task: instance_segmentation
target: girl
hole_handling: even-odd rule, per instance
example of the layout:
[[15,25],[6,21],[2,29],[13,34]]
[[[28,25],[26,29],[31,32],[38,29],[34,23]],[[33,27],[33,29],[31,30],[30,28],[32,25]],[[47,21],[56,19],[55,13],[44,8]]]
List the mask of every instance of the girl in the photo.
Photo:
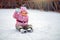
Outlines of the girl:
[[33,29],[30,27],[32,25],[28,25],[28,17],[27,13],[28,15],[26,7],[21,7],[20,12],[16,11],[15,11],[13,16],[16,20],[16,26],[15,24],[16,28],[17,29],[22,32],[26,32],[27,29],[29,33],[29,30]]

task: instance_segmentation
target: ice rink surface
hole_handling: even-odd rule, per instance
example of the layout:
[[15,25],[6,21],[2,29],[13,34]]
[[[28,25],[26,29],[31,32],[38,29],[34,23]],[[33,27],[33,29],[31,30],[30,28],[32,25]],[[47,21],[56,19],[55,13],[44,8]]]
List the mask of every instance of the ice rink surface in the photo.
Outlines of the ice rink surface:
[[0,9],[0,40],[60,40],[60,13],[54,12],[48,12],[37,10],[33,10],[29,9],[28,11],[29,19],[29,24],[32,24],[33,26],[34,31],[32,33],[28,33],[22,34],[18,31],[15,29],[15,24],[16,22],[14,18],[12,17],[14,12],[14,9]]

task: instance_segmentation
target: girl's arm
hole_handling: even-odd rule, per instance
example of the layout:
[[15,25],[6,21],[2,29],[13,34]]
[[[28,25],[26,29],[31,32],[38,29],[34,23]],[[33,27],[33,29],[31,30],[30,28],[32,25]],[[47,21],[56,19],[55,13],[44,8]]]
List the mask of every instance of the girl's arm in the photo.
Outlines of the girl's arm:
[[13,16],[16,20],[18,17],[19,8],[16,8],[14,13]]
[[18,12],[14,12],[13,16],[16,20],[18,17]]

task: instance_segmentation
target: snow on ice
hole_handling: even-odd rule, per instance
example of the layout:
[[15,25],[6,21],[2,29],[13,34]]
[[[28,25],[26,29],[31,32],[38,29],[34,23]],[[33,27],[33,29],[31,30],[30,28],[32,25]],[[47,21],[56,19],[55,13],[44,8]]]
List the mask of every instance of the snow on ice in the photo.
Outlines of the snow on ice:
[[14,18],[12,16],[14,12],[14,9],[0,9],[0,40],[60,40],[60,13],[54,12],[47,12],[39,10],[34,10],[30,9],[28,10],[29,20],[29,24],[32,24],[33,26],[34,31],[32,33],[28,33],[22,34],[18,31],[15,29],[15,22],[16,22]]

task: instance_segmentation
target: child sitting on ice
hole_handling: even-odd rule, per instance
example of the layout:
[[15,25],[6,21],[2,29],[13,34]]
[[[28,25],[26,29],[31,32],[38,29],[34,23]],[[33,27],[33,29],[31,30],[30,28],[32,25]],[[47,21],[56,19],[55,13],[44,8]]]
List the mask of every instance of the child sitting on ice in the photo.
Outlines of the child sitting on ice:
[[[13,16],[16,20],[16,26],[15,24],[16,28],[17,29],[22,32],[26,32],[27,29],[29,31],[30,30],[30,32],[32,28],[30,26],[32,25],[28,25],[28,17],[27,13],[28,15],[26,7],[21,7],[19,13],[17,10],[15,11]],[[25,31],[22,31],[23,30]],[[29,28],[30,28],[30,29],[29,29]]]

